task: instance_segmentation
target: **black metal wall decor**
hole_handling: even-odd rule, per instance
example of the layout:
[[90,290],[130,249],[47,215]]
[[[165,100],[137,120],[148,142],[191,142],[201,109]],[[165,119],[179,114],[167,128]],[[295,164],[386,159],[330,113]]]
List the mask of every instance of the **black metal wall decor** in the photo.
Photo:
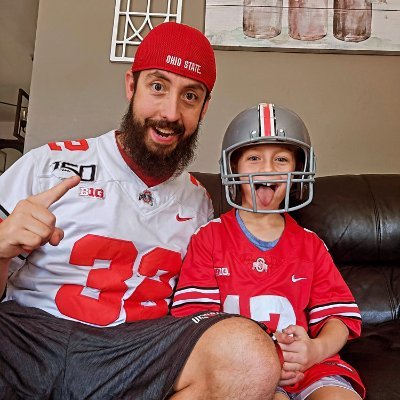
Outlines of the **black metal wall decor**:
[[5,104],[16,107],[15,120],[14,125],[13,136],[17,139],[4,139],[0,138],[0,149],[12,148],[17,150],[23,153],[27,121],[28,109],[27,105],[22,105],[28,101],[29,101],[29,94],[22,89],[19,89],[18,93],[18,97],[17,104],[13,104],[2,102]]
[[19,89],[18,96],[16,113],[15,118],[14,129],[13,136],[20,140],[24,141],[25,137],[27,121],[28,108],[22,105],[24,97],[29,102],[29,95],[23,89]]

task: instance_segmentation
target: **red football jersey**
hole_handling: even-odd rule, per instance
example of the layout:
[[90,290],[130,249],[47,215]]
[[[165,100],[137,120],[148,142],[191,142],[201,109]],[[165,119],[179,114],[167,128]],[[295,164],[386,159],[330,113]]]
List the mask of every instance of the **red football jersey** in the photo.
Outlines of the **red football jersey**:
[[[361,329],[361,316],[357,305],[349,289],[335,265],[323,241],[314,233],[299,226],[289,214],[284,215],[286,222],[284,232],[274,248],[266,251],[260,250],[249,241],[236,220],[235,209],[204,225],[192,238],[181,272],[171,312],[176,316],[183,316],[204,310],[224,311],[229,313],[240,314],[265,323],[273,331],[280,331],[291,324],[301,325],[307,330],[310,337],[315,337],[329,318],[338,318],[346,324],[350,333],[349,338],[359,337]],[[357,391],[363,396],[364,388],[356,371],[336,355],[310,368],[301,382],[285,389],[291,392],[298,392],[321,377],[335,374],[349,377]]]

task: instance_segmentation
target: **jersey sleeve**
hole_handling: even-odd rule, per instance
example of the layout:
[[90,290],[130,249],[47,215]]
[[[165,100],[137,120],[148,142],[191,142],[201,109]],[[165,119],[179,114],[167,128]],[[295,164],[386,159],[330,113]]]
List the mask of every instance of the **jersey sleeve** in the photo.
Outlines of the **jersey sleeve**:
[[208,209],[208,221],[211,221],[214,217],[214,211],[213,204],[210,197],[207,192]]
[[[37,162],[34,155],[35,151],[31,151],[19,159],[8,169],[0,176],[0,223],[12,212],[19,201],[25,199],[33,194],[37,194],[40,190],[35,189],[37,182]],[[18,269],[24,264],[27,254],[21,254],[21,255],[12,259],[9,269],[11,273]]]
[[192,184],[201,189],[202,192],[205,199],[206,205],[206,209],[207,221],[211,221],[214,217],[214,210],[211,196],[208,192],[204,185],[198,180],[190,173],[188,173],[190,181]]
[[177,317],[181,317],[202,311],[220,311],[221,307],[220,294],[214,271],[213,260],[213,248],[212,222],[199,229],[192,237],[186,256],[183,263],[171,310],[171,314]]
[[361,335],[361,316],[360,311],[350,290],[333,261],[331,256],[322,240],[315,236],[316,260],[315,271],[308,310],[309,325],[309,329],[311,337],[316,337],[323,326],[330,318],[336,318],[341,320],[349,329],[349,339],[355,338]]

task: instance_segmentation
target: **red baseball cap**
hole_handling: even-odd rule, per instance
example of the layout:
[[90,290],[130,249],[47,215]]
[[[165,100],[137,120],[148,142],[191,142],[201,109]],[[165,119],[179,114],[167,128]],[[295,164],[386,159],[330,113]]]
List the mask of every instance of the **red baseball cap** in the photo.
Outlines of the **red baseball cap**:
[[137,49],[132,66],[132,72],[151,69],[159,69],[169,71],[200,82],[204,84],[211,93],[216,79],[216,66],[214,52],[209,41],[202,32],[192,27],[182,24],[174,22],[166,22],[157,26],[149,32]]

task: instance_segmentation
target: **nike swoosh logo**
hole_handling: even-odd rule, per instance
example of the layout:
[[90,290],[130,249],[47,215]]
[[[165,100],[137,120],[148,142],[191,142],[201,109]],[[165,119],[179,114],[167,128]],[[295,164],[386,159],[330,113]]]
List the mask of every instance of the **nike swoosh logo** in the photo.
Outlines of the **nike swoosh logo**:
[[187,221],[193,219],[193,217],[180,217],[178,213],[176,216],[176,220],[179,222],[182,222]]
[[294,283],[302,280],[306,280],[307,279],[306,277],[302,277],[296,278],[295,275],[292,275],[291,280],[292,278],[292,282],[294,282]]

